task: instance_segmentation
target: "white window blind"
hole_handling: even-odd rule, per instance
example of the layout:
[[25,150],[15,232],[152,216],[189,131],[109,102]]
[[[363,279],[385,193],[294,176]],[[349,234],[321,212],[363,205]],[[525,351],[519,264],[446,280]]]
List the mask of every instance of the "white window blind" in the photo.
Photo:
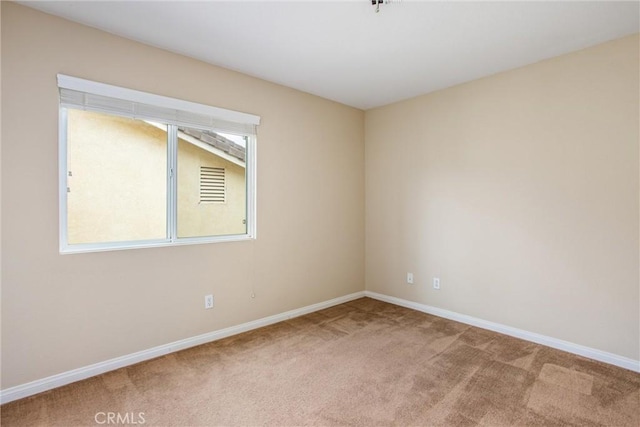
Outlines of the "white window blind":
[[64,75],[58,74],[58,84],[60,95],[60,105],[66,107],[118,114],[140,119],[153,120],[161,120],[168,124],[187,126],[203,127],[233,134],[256,135],[256,127],[260,121],[260,117],[246,113],[215,107],[124,88]]

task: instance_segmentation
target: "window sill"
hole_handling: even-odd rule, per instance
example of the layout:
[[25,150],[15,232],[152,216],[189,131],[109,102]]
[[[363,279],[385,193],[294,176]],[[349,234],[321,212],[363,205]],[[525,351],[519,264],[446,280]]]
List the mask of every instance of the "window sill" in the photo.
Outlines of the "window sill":
[[240,235],[211,236],[203,237],[181,238],[173,240],[155,240],[132,242],[120,242],[93,244],[60,245],[60,254],[64,255],[71,254],[87,253],[149,248],[168,247],[188,245],[206,244],[228,242],[255,240],[256,237],[248,234]]

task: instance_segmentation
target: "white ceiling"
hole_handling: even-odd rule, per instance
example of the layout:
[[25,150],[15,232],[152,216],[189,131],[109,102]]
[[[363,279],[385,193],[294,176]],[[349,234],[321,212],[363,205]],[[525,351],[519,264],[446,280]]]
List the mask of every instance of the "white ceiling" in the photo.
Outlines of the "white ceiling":
[[318,0],[289,2],[250,2],[132,1],[112,2],[92,1],[20,2],[31,7],[138,41],[363,109],[368,109],[412,97],[579,49],[640,31],[640,2],[624,2],[552,2],[546,1],[524,2],[413,2],[406,0],[380,6],[380,12],[376,14],[370,0],[335,2]]

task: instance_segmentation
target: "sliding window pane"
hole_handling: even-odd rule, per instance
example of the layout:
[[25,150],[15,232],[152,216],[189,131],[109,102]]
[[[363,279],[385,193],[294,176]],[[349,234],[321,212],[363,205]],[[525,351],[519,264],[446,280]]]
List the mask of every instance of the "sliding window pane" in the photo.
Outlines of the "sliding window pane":
[[178,238],[245,234],[247,230],[246,221],[247,204],[246,199],[246,155],[247,137],[184,127],[178,127],[177,179],[177,230]]
[[167,125],[96,112],[68,109],[67,144],[68,183],[67,204],[67,239],[69,244],[98,243],[167,239]]

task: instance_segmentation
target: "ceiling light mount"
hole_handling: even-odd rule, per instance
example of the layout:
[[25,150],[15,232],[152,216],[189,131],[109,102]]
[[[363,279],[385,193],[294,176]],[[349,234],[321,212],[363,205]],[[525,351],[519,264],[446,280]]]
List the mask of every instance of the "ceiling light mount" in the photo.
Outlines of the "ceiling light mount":
[[396,3],[402,1],[400,0],[371,0],[371,3],[375,10],[375,13],[379,13],[380,9],[380,5],[384,4],[388,4],[393,2]]
[[375,13],[379,13],[380,9],[380,5],[385,3],[385,0],[371,0],[372,5],[375,7]]

